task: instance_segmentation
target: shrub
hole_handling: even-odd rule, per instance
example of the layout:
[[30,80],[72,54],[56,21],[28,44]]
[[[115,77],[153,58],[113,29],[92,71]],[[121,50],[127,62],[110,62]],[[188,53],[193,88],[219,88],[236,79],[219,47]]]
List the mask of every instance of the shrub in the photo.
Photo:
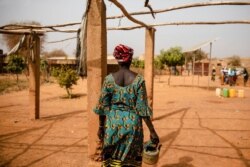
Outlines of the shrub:
[[60,86],[66,89],[68,97],[68,98],[72,98],[72,86],[77,84],[77,81],[79,78],[76,71],[66,66],[62,66],[61,68],[53,68],[52,71],[52,76],[56,77],[57,80]]
[[8,63],[6,67],[6,70],[11,73],[16,74],[16,79],[18,85],[18,74],[21,74],[25,68],[26,66],[24,59],[24,58],[18,55],[10,55],[9,60],[8,58]]

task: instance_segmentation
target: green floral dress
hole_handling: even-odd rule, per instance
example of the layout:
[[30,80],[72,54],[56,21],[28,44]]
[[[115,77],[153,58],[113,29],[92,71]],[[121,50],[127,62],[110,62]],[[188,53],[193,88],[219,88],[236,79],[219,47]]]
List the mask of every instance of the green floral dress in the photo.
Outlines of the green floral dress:
[[104,81],[100,98],[98,103],[94,110],[95,113],[99,115],[106,115],[105,130],[103,152],[103,157],[104,159],[103,166],[115,165],[118,166],[124,166],[128,165],[133,166],[141,166],[142,155],[143,147],[143,138],[142,117],[147,116],[151,116],[152,112],[148,105],[144,77],[138,74],[134,80],[130,85],[122,87],[116,84],[112,75],[113,74],[107,75]]

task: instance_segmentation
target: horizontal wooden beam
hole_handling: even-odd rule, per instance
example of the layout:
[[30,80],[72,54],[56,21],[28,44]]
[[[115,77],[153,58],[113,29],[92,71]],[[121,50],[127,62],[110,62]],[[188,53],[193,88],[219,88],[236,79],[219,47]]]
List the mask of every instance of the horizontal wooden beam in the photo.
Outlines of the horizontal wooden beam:
[[[170,26],[177,25],[175,26],[186,25],[214,25],[233,24],[250,24],[250,20],[245,20],[239,21],[241,20],[238,20],[234,21],[214,21],[196,22],[172,22],[157,24],[152,24],[148,26],[151,27],[166,26]],[[48,30],[44,30],[38,29],[40,30],[32,29],[32,31],[29,29],[10,30],[1,30],[0,28],[0,34],[31,34],[35,32],[35,33],[39,35],[44,35],[42,34],[51,32],[70,33],[75,33],[79,30],[76,29],[66,30],[50,29]],[[106,29],[108,30],[131,30],[135,29],[144,28],[144,26],[132,26],[128,27],[110,27]]]
[[28,29],[14,30],[4,30],[0,29],[0,34],[21,34],[19,35],[27,34],[31,34],[36,33],[38,35],[44,35],[45,31],[41,30],[32,30],[32,31]]
[[62,24],[50,25],[44,26],[34,25],[30,24],[32,25],[16,24],[9,24],[2,26],[0,26],[0,29],[4,29],[8,30],[17,29],[29,28],[30,29],[34,28],[38,29],[47,28],[60,27],[73,26],[78,25],[81,23],[79,22],[73,22],[71,23]]
[[[248,20],[244,21],[214,21],[198,22],[171,22],[158,24],[154,24],[148,25],[153,27],[162,26],[170,26],[174,25],[178,26],[183,25],[215,25],[232,24],[250,24],[250,21]],[[106,29],[108,30],[131,30],[141,28],[143,28],[143,26],[132,26],[128,27],[110,27]]]
[[[193,3],[184,5],[176,6],[164,9],[158,10],[154,10],[154,13],[162,13],[177,10],[190,8],[199,7],[211,6],[228,5],[250,5],[250,2],[243,1],[239,2],[235,1],[221,1],[217,2],[209,2]],[[142,11],[138,12],[132,12],[128,14],[132,16],[135,15],[140,15],[151,14],[151,12],[149,11]],[[108,16],[107,19],[116,19],[126,17],[123,15],[119,15],[115,16]]]
[[44,35],[46,33],[52,32],[67,33],[75,33],[78,31],[73,29],[71,30],[59,30],[55,29],[47,30],[35,29],[29,30],[31,29],[26,29],[22,28],[24,29],[10,30],[8,30],[0,29],[0,34],[21,34],[19,35],[24,34],[31,34],[35,33],[39,35]]

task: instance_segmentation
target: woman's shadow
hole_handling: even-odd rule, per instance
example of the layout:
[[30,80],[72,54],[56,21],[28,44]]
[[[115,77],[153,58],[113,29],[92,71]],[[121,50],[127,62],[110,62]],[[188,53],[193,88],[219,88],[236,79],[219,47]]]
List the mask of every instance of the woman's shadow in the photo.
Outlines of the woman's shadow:
[[190,161],[193,161],[193,158],[191,157],[185,156],[180,158],[179,157],[179,162],[178,163],[170,164],[166,164],[160,167],[196,167],[190,163],[192,162]]

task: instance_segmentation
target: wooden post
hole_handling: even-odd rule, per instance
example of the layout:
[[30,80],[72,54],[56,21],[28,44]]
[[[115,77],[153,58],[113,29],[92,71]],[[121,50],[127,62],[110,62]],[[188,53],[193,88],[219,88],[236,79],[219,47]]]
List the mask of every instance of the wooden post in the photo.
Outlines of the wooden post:
[[201,63],[202,67],[202,74],[200,75],[204,76],[204,62]]
[[195,56],[193,54],[193,60],[192,73],[192,88],[194,85],[194,78],[195,70],[194,72],[195,68]]
[[29,88],[30,114],[30,118],[33,119],[39,119],[40,115],[40,39],[38,35],[31,35],[33,36],[29,36],[28,41],[29,41],[28,44],[30,48],[31,46],[29,61],[28,65],[29,69]]
[[208,82],[207,88],[209,91],[210,84],[210,80],[211,78],[209,76],[210,76],[211,64],[211,58],[212,52],[211,54],[212,50],[212,42],[210,42],[210,52],[209,61],[208,74]]
[[153,108],[153,92],[154,74],[154,51],[155,33],[155,29],[153,28],[151,29],[145,29],[146,33],[145,40],[145,60],[144,58],[145,63],[145,67],[144,72],[146,87],[148,99],[148,103],[151,108]]
[[[88,157],[91,158],[94,154],[96,149],[97,133],[99,121],[98,120],[98,116],[93,112],[93,108],[96,106],[101,90],[103,80],[106,75],[107,69],[107,45],[106,22],[106,10],[104,0],[91,0],[90,3],[89,10],[87,16],[87,88],[88,94],[87,98],[88,102],[87,106],[88,118]],[[95,166],[95,162],[89,159],[88,166]]]

